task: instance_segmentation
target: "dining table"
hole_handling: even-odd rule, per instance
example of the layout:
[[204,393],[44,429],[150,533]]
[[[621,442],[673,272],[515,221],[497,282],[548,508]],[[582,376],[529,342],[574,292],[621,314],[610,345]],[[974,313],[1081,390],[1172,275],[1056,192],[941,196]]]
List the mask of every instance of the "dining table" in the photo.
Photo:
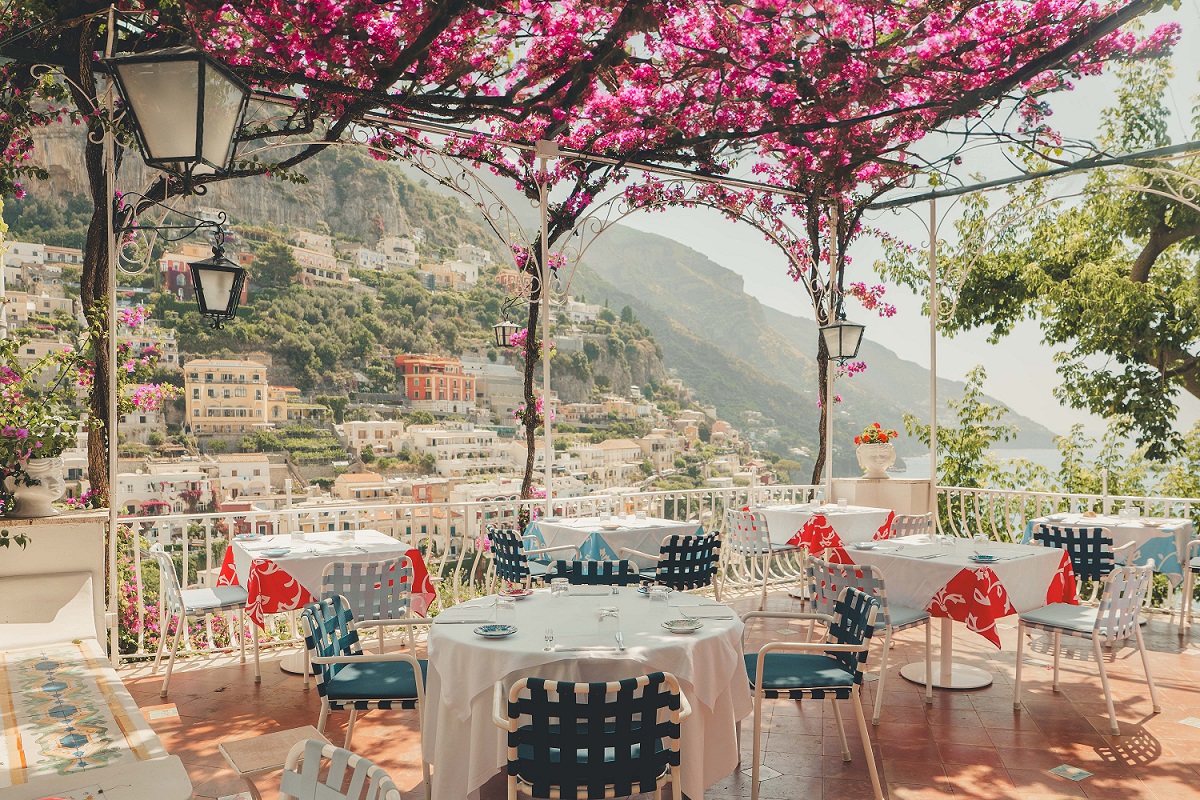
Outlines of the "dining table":
[[[623,515],[565,518],[553,517],[532,521],[524,533],[533,539],[536,548],[572,545],[577,547],[582,560],[620,560],[622,547],[650,554],[658,553],[662,540],[671,535],[702,535],[704,530],[699,523],[635,515]],[[650,569],[656,565],[653,561],[636,556],[631,559],[639,569]]]
[[812,503],[775,506],[750,507],[765,517],[772,544],[802,546],[812,554],[819,555],[827,548],[884,538],[889,535],[895,512],[889,509],[863,506]]
[[[742,654],[742,623],[733,610],[708,598],[672,592],[664,599],[652,599],[636,587],[572,586],[567,594],[556,596],[542,588],[504,608],[498,608],[495,595],[469,601],[437,614],[428,637],[429,667],[426,686],[423,740],[425,758],[436,765],[431,793],[434,800],[473,800],[487,781],[502,771],[507,759],[507,736],[492,721],[493,690],[497,680],[508,686],[523,677],[592,682],[613,681],[659,671],[675,674],[694,712],[681,726],[681,782],[684,793],[695,800],[738,767],[737,724],[753,710]],[[515,634],[496,640],[476,633],[476,628],[499,619],[516,627]],[[670,633],[662,623],[690,617],[701,623],[693,633]],[[615,619],[602,613],[604,607],[617,609]]]
[[1112,515],[1091,514],[1085,513],[1058,513],[1032,519],[1027,522],[1022,542],[1029,543],[1033,541],[1035,532],[1039,526],[1051,526],[1077,528],[1102,528],[1110,533],[1115,548],[1131,543],[1134,547],[1118,559],[1127,564],[1141,565],[1153,560],[1156,572],[1167,576],[1173,587],[1179,587],[1183,577],[1181,564],[1185,562],[1188,543],[1196,536],[1192,520],[1184,518],[1146,518],[1138,516],[1125,517]]
[[[924,610],[941,621],[940,651],[938,661],[934,666],[933,687],[944,689],[978,689],[991,684],[994,677],[987,671],[953,661],[954,624],[959,622],[1000,649],[1001,641],[997,624],[1004,617],[1031,611],[1053,603],[1078,604],[1076,580],[1070,559],[1065,551],[1037,546],[989,541],[985,543],[957,538],[922,534],[856,544],[844,548],[850,563],[876,567],[883,574],[889,603]],[[907,680],[924,685],[926,681],[924,660],[907,664],[900,672]]]

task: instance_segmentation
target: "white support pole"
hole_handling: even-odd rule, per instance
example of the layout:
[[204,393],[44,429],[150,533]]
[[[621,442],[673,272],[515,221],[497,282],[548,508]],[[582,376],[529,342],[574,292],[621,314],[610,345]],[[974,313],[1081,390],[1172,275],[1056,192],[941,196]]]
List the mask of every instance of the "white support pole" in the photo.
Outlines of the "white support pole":
[[936,206],[936,199],[931,199],[929,205],[929,276],[930,360],[930,476],[929,509],[937,514],[937,455],[938,439],[937,418],[938,406],[937,383],[937,330],[939,314],[939,298],[937,276],[937,242],[938,230]]
[[[117,562],[118,516],[120,505],[116,478],[118,458],[117,427],[118,391],[117,387],[116,282],[117,261],[114,211],[115,195],[115,140],[112,131],[107,129],[103,140],[106,193],[105,199],[107,220],[106,243],[109,277],[107,289],[107,325],[109,366],[108,375],[109,389],[107,403],[109,422],[107,432],[107,463],[109,494],[108,545],[109,621],[110,656],[116,661],[119,653],[119,594]],[[110,5],[108,18],[105,57],[112,57],[115,25],[115,9]],[[110,80],[104,98],[108,121],[111,125],[115,110],[113,86]],[[138,547],[135,540],[131,546]]]
[[833,388],[836,369],[834,360],[832,358],[827,361],[827,391],[825,405],[826,474],[826,502],[832,502],[834,498],[833,491],[833,415],[834,395]]
[[[557,144],[539,139],[537,151],[541,176],[539,180],[540,237],[541,251],[541,310],[543,327],[541,348],[543,375],[543,412],[546,516],[553,516],[553,469],[554,455],[551,418],[550,376],[550,349],[551,345],[550,318],[551,271],[549,262],[548,227],[548,190],[545,179],[548,172],[548,160],[557,154]],[[535,334],[530,330],[529,335]]]

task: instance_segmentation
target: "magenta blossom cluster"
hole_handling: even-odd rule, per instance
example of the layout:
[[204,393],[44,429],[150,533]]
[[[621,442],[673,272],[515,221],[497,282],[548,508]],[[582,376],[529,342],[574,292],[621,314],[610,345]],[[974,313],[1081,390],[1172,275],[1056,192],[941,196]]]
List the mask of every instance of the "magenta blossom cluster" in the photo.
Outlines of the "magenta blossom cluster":
[[858,299],[867,310],[877,311],[880,317],[890,318],[895,315],[897,310],[895,306],[882,301],[886,289],[884,285],[877,285],[868,287],[863,282],[855,282],[850,284],[847,290],[847,294]]

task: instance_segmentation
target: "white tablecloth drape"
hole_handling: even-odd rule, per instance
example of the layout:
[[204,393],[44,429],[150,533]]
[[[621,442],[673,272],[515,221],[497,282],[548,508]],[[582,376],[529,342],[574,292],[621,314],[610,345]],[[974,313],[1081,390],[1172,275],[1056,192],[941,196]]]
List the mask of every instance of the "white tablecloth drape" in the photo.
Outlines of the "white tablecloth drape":
[[[429,637],[430,668],[427,683],[424,742],[425,755],[434,765],[433,800],[460,800],[477,795],[478,789],[506,764],[506,736],[491,720],[494,682],[501,679],[507,687],[521,677],[533,676],[570,681],[609,681],[657,671],[671,672],[679,679],[694,712],[682,727],[682,783],[684,792],[694,798],[702,797],[704,789],[730,775],[737,763],[736,722],[752,713],[751,699],[741,654],[741,622],[730,612],[731,619],[704,618],[702,629],[691,635],[673,635],[661,627],[662,621],[683,616],[678,606],[653,602],[629,586],[616,595],[552,598],[546,589],[516,603],[516,635],[493,641],[473,634],[474,624],[434,624]],[[599,631],[598,606],[617,606],[626,649],[573,652],[545,651],[544,630],[553,627],[558,645],[613,645],[613,634]],[[492,613],[487,599],[459,605],[446,613],[446,619],[485,617]],[[711,602],[693,596],[672,602]]]
[[785,544],[794,537],[815,514],[823,514],[845,544],[874,540],[880,527],[887,523],[894,512],[887,509],[852,506],[825,505],[815,508],[802,504],[798,505],[766,507],[755,510],[763,514],[767,522],[770,539],[774,544]]
[[[607,520],[591,517],[537,521],[528,526],[527,532],[538,540],[538,546],[551,547],[565,545],[574,545],[580,548],[581,559],[619,560],[621,548],[629,548],[653,555],[658,553],[663,539],[672,535],[696,535],[704,532],[697,522],[683,522],[658,518],[637,519],[630,516],[618,516]],[[634,561],[639,569],[652,568],[655,562],[635,557]]]

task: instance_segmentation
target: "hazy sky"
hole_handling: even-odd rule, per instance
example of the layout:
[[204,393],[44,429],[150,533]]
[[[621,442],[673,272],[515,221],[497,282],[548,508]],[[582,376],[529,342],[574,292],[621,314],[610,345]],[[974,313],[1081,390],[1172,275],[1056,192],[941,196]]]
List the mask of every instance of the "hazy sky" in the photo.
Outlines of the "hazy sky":
[[[1053,363],[1053,352],[1042,344],[1037,324],[1027,321],[997,345],[990,345],[981,331],[950,338],[939,337],[937,355],[939,376],[960,379],[976,364],[984,364],[989,375],[986,390],[1016,410],[1063,434],[1073,422],[1082,422],[1093,436],[1104,430],[1104,421],[1085,412],[1061,407],[1051,392],[1059,382]],[[746,291],[767,305],[812,319],[813,313],[804,291],[787,277],[786,259],[750,227],[733,224],[717,212],[698,209],[677,209],[631,216],[624,224],[670,237],[696,249],[744,277]],[[928,367],[930,360],[928,319],[921,314],[922,299],[903,287],[890,287],[886,298],[900,309],[892,319],[877,318],[850,303],[847,314],[867,325],[866,336],[893,349],[903,358]],[[1151,18],[1155,22],[1177,19],[1183,26],[1183,38],[1173,60],[1175,75],[1169,99],[1184,118],[1172,121],[1171,138],[1176,143],[1191,140],[1187,122],[1200,87],[1200,0],[1184,0],[1180,11],[1164,11]],[[1074,91],[1054,97],[1051,124],[1068,136],[1091,138],[1098,132],[1099,112],[1113,98],[1114,78],[1106,76],[1082,80]],[[929,239],[911,212],[878,214],[872,223],[919,247]],[[850,274],[857,280],[876,282],[871,265],[879,251],[876,243],[865,241],[855,247]],[[1187,428],[1200,417],[1200,401],[1181,395],[1180,428]],[[983,169],[989,178],[1011,175],[1013,170],[997,160],[989,166],[970,165],[973,171]],[[1083,184],[1082,177],[1058,182],[1059,192],[1069,194]],[[944,221],[940,232],[943,241],[954,235],[950,221]],[[927,220],[927,203],[912,209]]]

